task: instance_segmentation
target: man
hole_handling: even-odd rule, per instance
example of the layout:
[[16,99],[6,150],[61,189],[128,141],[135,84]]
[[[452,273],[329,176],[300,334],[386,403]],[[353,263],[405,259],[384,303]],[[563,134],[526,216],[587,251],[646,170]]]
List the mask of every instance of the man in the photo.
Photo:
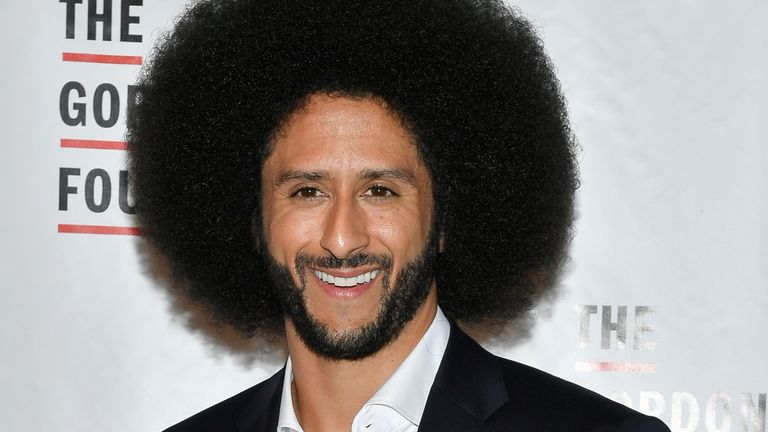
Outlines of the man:
[[529,24],[500,2],[459,0],[364,2],[358,1],[210,0],[192,5],[161,44],[139,83],[139,99],[128,130],[137,209],[146,236],[170,264],[192,298],[206,306],[216,318],[251,336],[284,334],[290,355],[285,368],[268,380],[168,429],[174,431],[665,431],[663,424],[560,379],[490,354],[465,335],[456,323],[503,324],[525,312],[555,281],[570,234],[576,180],[573,143],[562,98],[550,64]]

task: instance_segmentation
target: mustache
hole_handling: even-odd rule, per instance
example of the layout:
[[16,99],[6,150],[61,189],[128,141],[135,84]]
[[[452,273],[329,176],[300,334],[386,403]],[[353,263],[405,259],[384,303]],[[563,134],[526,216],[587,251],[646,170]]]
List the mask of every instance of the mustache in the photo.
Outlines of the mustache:
[[295,259],[295,265],[297,269],[301,271],[307,267],[319,267],[331,269],[352,268],[364,265],[379,265],[384,271],[389,270],[392,266],[392,259],[389,255],[377,254],[360,253],[341,259],[331,256],[315,256],[301,253],[297,255]]

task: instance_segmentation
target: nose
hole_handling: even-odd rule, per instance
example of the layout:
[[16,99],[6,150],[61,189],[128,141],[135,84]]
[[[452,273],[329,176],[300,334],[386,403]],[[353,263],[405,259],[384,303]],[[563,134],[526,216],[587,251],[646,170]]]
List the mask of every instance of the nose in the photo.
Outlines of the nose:
[[320,245],[337,259],[344,259],[363,249],[369,245],[366,216],[364,210],[352,199],[337,199],[330,206],[324,217],[323,230]]

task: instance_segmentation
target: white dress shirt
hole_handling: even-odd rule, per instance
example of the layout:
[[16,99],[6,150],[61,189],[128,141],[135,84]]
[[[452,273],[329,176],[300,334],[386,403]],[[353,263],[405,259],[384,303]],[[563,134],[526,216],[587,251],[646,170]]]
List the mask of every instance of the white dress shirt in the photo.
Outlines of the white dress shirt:
[[[388,379],[357,413],[352,422],[351,432],[417,432],[426,403],[427,398],[447,345],[450,329],[447,319],[438,306],[436,316],[422,338],[403,362]],[[277,432],[304,432],[299,423],[292,404],[291,384],[293,380],[292,364],[289,356],[286,364],[278,423]]]

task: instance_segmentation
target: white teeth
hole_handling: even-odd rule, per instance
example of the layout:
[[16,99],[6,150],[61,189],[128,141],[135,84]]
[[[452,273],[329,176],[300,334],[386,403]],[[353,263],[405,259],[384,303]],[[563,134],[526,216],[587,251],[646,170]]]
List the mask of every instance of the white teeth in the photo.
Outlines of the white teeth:
[[355,277],[345,278],[333,276],[315,269],[314,274],[322,281],[340,287],[352,287],[358,284],[367,283],[376,278],[380,271],[381,270],[373,270],[373,271],[361,274]]

